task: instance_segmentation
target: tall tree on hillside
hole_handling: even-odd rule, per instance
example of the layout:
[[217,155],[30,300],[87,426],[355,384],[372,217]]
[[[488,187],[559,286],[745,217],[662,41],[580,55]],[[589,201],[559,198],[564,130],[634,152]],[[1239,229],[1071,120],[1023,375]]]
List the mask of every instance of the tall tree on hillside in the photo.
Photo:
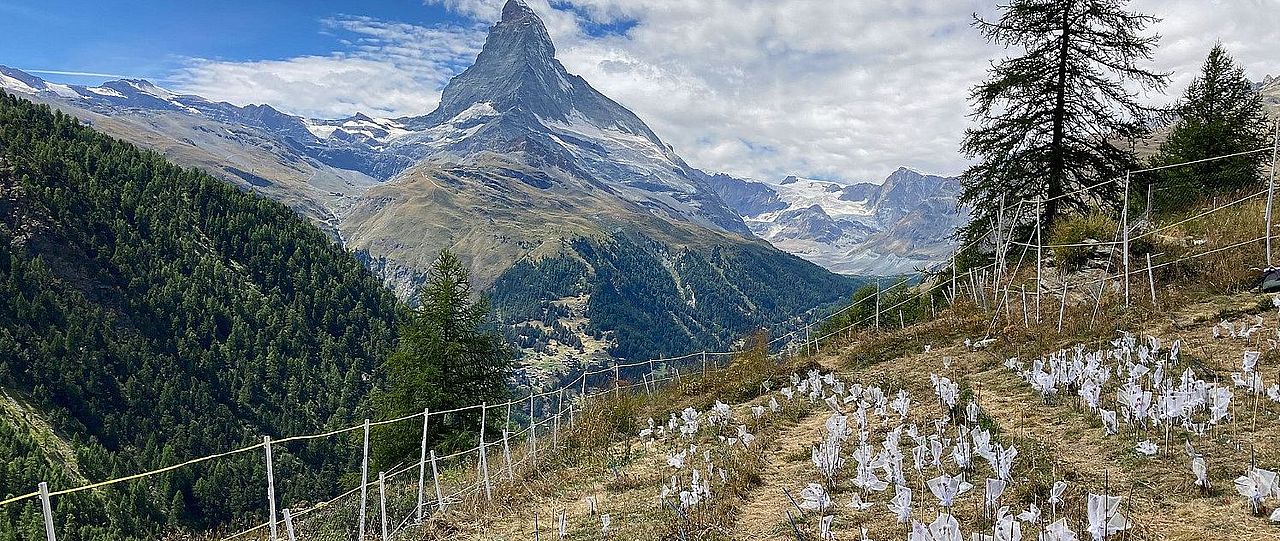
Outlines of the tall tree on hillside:
[[996,219],[1001,201],[1011,204],[1021,199],[1047,199],[1040,219],[1049,226],[1060,213],[1118,201],[1115,184],[1088,190],[1081,189],[1121,176],[1134,162],[1133,153],[1112,143],[1140,137],[1145,131],[1142,120],[1152,111],[1138,102],[1134,89],[1159,90],[1167,84],[1168,75],[1142,68],[1138,64],[1149,60],[1160,36],[1143,34],[1147,26],[1158,19],[1125,10],[1127,0],[1012,0],[1001,8],[1000,19],[992,23],[975,15],[974,25],[990,43],[1023,50],[1023,55],[1004,59],[992,65],[989,78],[970,90],[975,125],[966,131],[961,149],[964,154],[980,161],[963,173],[961,203],[974,207],[974,220],[963,233],[968,240],[985,236]]
[[[1153,167],[1240,153],[1271,146],[1271,135],[1261,95],[1254,90],[1243,69],[1236,64],[1220,43],[1211,49],[1200,74],[1190,85],[1174,109],[1178,119],[1152,162]],[[1237,189],[1258,181],[1264,163],[1270,159],[1269,153],[1257,153],[1162,170],[1153,180],[1155,189],[1163,194],[1196,196],[1206,191],[1227,191]]]
[[[420,306],[412,310],[407,322],[402,326],[397,350],[389,356],[383,366],[384,383],[377,402],[382,418],[396,418],[429,409],[441,411],[506,399],[513,364],[512,357],[493,325],[489,304],[485,298],[474,299],[467,271],[455,254],[443,250],[429,271],[428,280],[419,292]],[[376,457],[380,464],[389,465],[406,458],[416,459],[421,435],[421,424],[395,422],[379,433]],[[479,410],[457,415],[431,418],[432,442],[442,442],[445,447],[475,445],[479,427]]]

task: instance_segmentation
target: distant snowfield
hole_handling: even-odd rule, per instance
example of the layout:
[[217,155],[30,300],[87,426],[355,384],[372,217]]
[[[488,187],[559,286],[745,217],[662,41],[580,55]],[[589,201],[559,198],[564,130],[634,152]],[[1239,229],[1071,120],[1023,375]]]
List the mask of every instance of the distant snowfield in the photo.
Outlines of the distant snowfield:
[[731,200],[741,200],[733,195],[746,197],[737,210],[752,233],[777,247],[838,273],[864,275],[891,275],[909,273],[932,267],[946,260],[954,247],[951,235],[968,220],[968,212],[955,208],[960,186],[957,179],[923,174],[903,168],[890,175],[882,184],[846,184],[822,180],[792,177],[777,181],[753,183],[736,179],[724,180],[719,188]]

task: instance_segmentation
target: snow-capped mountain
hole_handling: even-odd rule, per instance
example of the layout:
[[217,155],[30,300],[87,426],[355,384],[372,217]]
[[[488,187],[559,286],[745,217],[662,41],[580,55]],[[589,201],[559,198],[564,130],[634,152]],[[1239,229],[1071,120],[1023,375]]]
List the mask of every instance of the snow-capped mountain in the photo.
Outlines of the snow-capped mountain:
[[960,185],[958,179],[921,174],[902,167],[880,184],[862,183],[850,185],[827,181],[788,177],[774,184],[742,180],[723,175],[713,177],[715,189],[743,218],[753,233],[782,249],[841,273],[880,275],[906,273],[945,261],[953,248],[952,233],[969,220],[968,212],[956,206]]
[[[448,82],[437,109],[425,115],[391,119],[356,115],[343,119],[310,119],[287,114],[266,105],[239,106],[171,92],[140,80],[111,81],[96,87],[57,85],[10,68],[0,68],[0,89],[53,106],[107,133],[161,153],[178,164],[203,168],[240,186],[278,199],[327,229],[402,296],[409,299],[442,249],[450,249],[468,265],[476,287],[490,291],[502,318],[516,328],[538,330],[549,313],[571,312],[560,326],[609,344],[616,355],[656,355],[719,347],[751,329],[795,324],[796,316],[847,297],[858,283],[777,249],[754,235],[740,216],[712,187],[712,176],[688,165],[638,117],[563,68],[541,19],[521,0],[508,0],[474,64]],[[534,332],[527,341],[546,342],[547,336]]]
[[525,3],[514,1],[506,3],[500,20],[493,26],[476,62],[447,84],[438,108],[426,116],[401,120],[410,132],[391,141],[388,151],[401,155],[442,162],[455,161],[466,163],[487,152],[520,153],[523,163],[541,169],[560,170],[573,180],[587,181],[578,187],[593,190],[592,180],[609,179],[608,189],[623,199],[642,206],[652,212],[709,227],[744,234],[749,233],[741,221],[705,184],[705,174],[690,167],[634,113],[595,90],[583,78],[569,73],[555,57],[555,48],[541,21]]
[[[568,73],[555,57],[555,48],[541,21],[522,1],[508,1],[474,65],[450,81],[436,110],[424,116],[394,119],[372,118],[361,114],[338,120],[308,119],[282,113],[267,105],[236,106],[191,95],[179,95],[142,80],[119,80],[92,87],[53,84],[11,68],[0,67],[0,88],[110,117],[149,115],[181,115],[201,121],[225,123],[229,136],[248,128],[273,138],[289,152],[331,168],[357,172],[379,181],[391,180],[411,166],[429,161],[463,166],[485,159],[485,153],[517,154],[526,166],[563,172],[562,182],[575,181],[581,189],[603,189],[651,213],[731,233],[750,234],[740,218],[709,189],[706,174],[689,166],[636,115],[592,88],[583,78]],[[362,186],[340,186],[336,189],[315,190],[319,198],[304,208],[346,207],[332,201],[362,194]],[[327,215],[314,216],[327,225],[341,219],[341,208],[328,208]],[[233,170],[232,179],[252,186],[262,180]],[[187,134],[175,134],[175,141],[198,141]],[[245,141],[246,146],[261,146],[257,141]]]
[[1280,116],[1280,77],[1276,77],[1271,75],[1266,75],[1263,80],[1254,84],[1254,89],[1261,94],[1265,106],[1273,116]]

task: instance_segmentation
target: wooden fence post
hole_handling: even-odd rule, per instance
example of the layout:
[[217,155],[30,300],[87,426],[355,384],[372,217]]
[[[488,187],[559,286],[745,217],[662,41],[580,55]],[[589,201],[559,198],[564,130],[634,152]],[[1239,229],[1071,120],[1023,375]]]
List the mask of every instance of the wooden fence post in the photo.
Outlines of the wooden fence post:
[[485,443],[485,435],[487,411],[487,402],[482,404],[482,413],[479,438],[479,465],[484,484],[486,501],[491,501],[491,489],[489,473],[489,469],[487,463],[487,451]]
[[47,541],[56,541],[56,537],[48,486],[46,482],[40,482],[38,486],[39,496],[41,503],[46,534]]
[[291,514],[290,509],[286,508],[283,511],[283,519],[285,524],[288,541],[296,541],[296,537]]
[[437,500],[437,507],[438,511],[445,511],[445,502],[440,485],[437,463],[437,459],[434,450],[430,450],[429,454],[435,492]]
[[425,470],[426,466],[428,434],[430,410],[426,408],[423,413],[424,417],[421,440],[419,470],[417,495],[416,516],[416,523],[421,524],[424,517],[424,512]]
[[265,451],[269,516],[268,521],[271,540],[276,541],[278,538],[276,503],[274,481],[273,466],[272,445],[270,436],[264,436],[263,443]]
[[363,450],[361,470],[361,478],[358,535],[358,539],[365,540],[365,538],[368,474],[369,450],[370,422],[369,419],[365,419],[363,426]]
[[378,475],[380,506],[380,517],[382,540],[389,541],[388,522],[387,518],[386,503],[385,472],[380,471]]

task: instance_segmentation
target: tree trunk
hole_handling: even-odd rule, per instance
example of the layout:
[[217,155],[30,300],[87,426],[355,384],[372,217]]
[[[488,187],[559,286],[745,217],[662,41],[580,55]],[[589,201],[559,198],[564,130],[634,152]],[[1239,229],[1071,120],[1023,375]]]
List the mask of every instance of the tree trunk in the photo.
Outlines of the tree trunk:
[[1074,4],[1074,0],[1069,0],[1064,8],[1062,16],[1062,36],[1059,50],[1057,87],[1055,91],[1055,106],[1053,116],[1053,133],[1052,137],[1050,171],[1046,193],[1047,201],[1044,207],[1043,223],[1046,228],[1050,227],[1059,210],[1059,202],[1058,197],[1065,193],[1065,123],[1070,24],[1070,17]]

